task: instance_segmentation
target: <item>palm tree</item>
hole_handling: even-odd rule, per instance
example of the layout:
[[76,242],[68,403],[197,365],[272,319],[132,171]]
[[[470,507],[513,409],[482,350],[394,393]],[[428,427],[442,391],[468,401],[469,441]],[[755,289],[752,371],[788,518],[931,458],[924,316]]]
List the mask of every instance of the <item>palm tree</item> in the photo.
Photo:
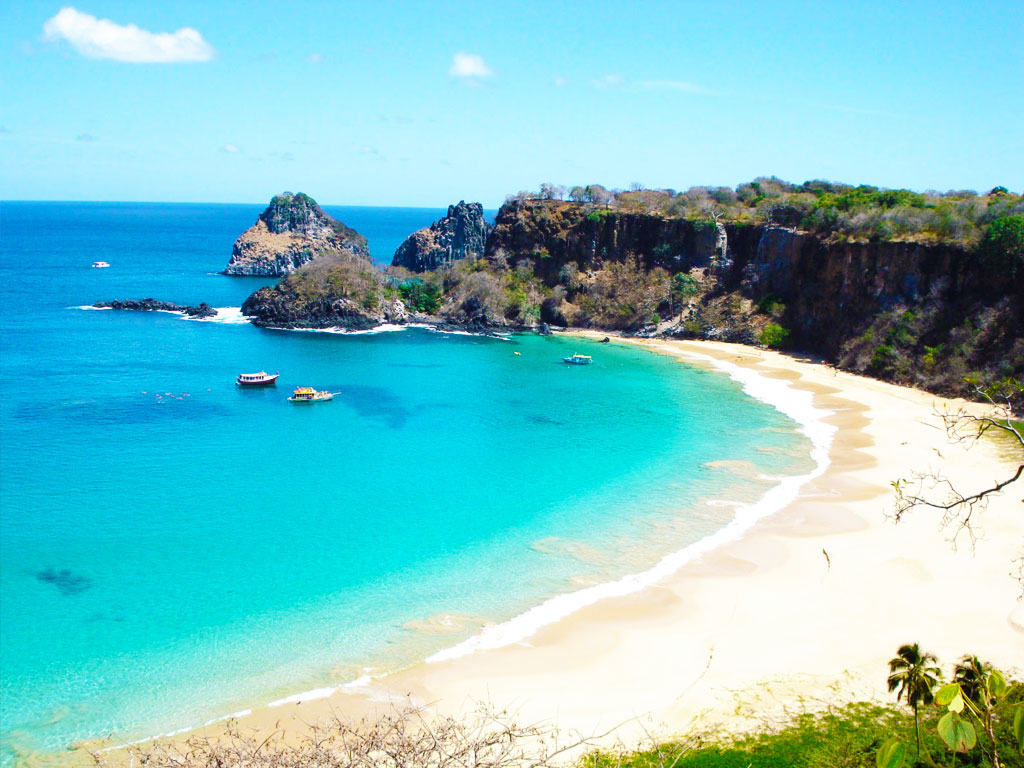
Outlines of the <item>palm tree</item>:
[[992,745],[992,760],[993,768],[1000,768],[997,743],[994,732],[993,715],[999,689],[995,685],[995,677],[1002,681],[1000,673],[987,664],[979,660],[977,656],[965,655],[954,669],[954,682],[958,683],[963,694],[974,706],[970,708],[980,721]]
[[918,757],[920,753],[920,739],[918,711],[919,704],[930,705],[934,699],[932,689],[938,684],[941,671],[936,665],[937,659],[932,653],[921,653],[918,643],[902,645],[897,652],[897,656],[889,661],[888,691],[897,691],[897,702],[903,697],[914,712],[915,732]]

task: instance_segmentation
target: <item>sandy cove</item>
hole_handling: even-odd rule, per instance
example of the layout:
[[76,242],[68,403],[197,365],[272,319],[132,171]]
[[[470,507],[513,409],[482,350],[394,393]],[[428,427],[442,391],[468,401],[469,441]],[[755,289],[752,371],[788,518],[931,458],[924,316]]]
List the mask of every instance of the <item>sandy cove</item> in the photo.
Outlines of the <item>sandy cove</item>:
[[[894,500],[890,482],[918,471],[941,470],[961,489],[976,489],[1013,474],[1017,462],[988,441],[966,448],[948,443],[936,411],[964,404],[764,350],[724,343],[656,340],[619,340],[703,366],[711,356],[813,393],[814,405],[832,413],[823,420],[836,427],[827,471],[803,487],[797,500],[759,523],[738,541],[730,542],[688,564],[654,586],[628,596],[602,600],[536,632],[524,642],[436,663],[422,663],[349,691],[314,700],[256,709],[239,724],[262,731],[301,728],[334,714],[356,716],[390,701],[410,699],[443,714],[461,714],[484,702],[516,712],[521,722],[555,722],[560,729],[590,735],[616,729],[610,738],[633,744],[647,732],[667,736],[698,728],[741,729],[837,701],[860,699],[891,700],[885,690],[886,664],[901,643],[916,642],[938,655],[945,672],[967,651],[1019,676],[1024,675],[1024,602],[1017,601],[1020,586],[1010,575],[1014,559],[1024,554],[1024,484],[994,498],[979,519],[980,538],[973,549],[964,535],[954,549],[935,512],[919,509],[897,526],[887,518]],[[192,733],[216,735],[224,725],[214,725]]]

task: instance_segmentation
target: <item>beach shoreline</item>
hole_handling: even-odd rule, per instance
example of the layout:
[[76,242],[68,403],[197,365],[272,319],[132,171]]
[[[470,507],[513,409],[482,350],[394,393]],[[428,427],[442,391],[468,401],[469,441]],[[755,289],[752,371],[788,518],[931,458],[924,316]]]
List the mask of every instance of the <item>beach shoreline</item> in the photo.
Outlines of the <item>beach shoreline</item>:
[[[770,716],[780,717],[819,698],[884,698],[885,663],[900,643],[918,641],[938,654],[946,667],[968,651],[1012,671],[1024,642],[1024,612],[1008,572],[1021,547],[1024,530],[1012,496],[995,498],[984,516],[986,532],[973,553],[952,549],[935,521],[922,511],[895,527],[884,516],[892,501],[889,482],[913,471],[940,468],[966,488],[1000,475],[1003,463],[990,446],[947,446],[933,412],[951,401],[770,352],[730,343],[615,339],[720,370],[731,367],[764,381],[781,381],[808,396],[834,434],[825,444],[826,462],[782,508],[752,521],[741,536],[725,541],[635,589],[604,596],[506,643],[446,653],[380,679],[363,679],[325,695],[323,690],[256,708],[239,719],[241,727],[258,731],[300,729],[333,715],[355,717],[408,700],[442,714],[465,715],[482,702],[517,712],[527,721],[552,723],[563,729],[591,735],[618,726],[613,737],[630,744],[650,732],[666,736],[713,724],[739,731]],[[226,726],[218,721],[185,734],[216,737]],[[959,605],[960,617],[948,615],[949,604]],[[950,602],[950,591],[971,599]],[[581,332],[577,335],[601,339],[605,334]]]

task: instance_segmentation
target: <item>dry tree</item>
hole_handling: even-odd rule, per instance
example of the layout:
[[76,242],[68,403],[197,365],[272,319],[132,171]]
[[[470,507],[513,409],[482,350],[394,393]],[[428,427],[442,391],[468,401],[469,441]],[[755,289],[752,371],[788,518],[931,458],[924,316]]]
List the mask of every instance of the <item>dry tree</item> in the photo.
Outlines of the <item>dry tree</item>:
[[[1016,471],[983,487],[967,490],[956,487],[948,477],[937,471],[915,473],[911,478],[901,478],[890,483],[895,491],[895,502],[892,517],[897,523],[908,513],[918,508],[937,510],[941,513],[941,528],[951,530],[954,547],[961,534],[967,534],[973,546],[978,536],[978,514],[986,508],[990,497],[1001,492],[1024,476],[1024,438],[1019,421],[1014,421],[1024,394],[1024,384],[1010,378],[985,387],[972,382],[973,393],[992,407],[982,415],[964,407],[940,413],[947,438],[951,443],[971,446],[987,436],[1003,436],[1018,457]],[[1014,561],[1016,569],[1014,575],[1021,584],[1024,598],[1024,556]]]
[[[269,734],[243,730],[236,721],[228,721],[223,733],[215,737],[192,737],[183,742],[158,741],[132,747],[127,754],[132,765],[141,768],[549,768],[604,735],[586,738],[575,735],[564,742],[553,727],[520,724],[506,712],[483,707],[465,719],[433,715],[421,707],[408,705],[394,708],[382,714],[352,722],[336,717],[298,734],[277,729]],[[110,768],[124,761],[93,754],[99,768]]]

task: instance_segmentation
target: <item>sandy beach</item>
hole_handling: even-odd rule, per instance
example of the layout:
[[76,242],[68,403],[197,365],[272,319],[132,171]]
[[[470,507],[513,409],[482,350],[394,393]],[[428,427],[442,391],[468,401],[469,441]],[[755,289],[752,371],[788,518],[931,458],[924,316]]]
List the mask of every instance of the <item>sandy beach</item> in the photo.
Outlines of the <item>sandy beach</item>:
[[[834,702],[859,699],[892,700],[885,690],[886,664],[901,643],[916,642],[937,655],[945,672],[968,651],[1018,676],[1024,673],[1024,605],[1011,572],[1024,551],[1024,486],[994,497],[978,519],[976,543],[963,534],[954,545],[937,512],[921,509],[894,525],[892,481],[919,471],[941,471],[959,488],[974,490],[1011,475],[1018,463],[989,440],[969,447],[948,443],[936,412],[964,404],[850,374],[774,352],[723,343],[622,339],[697,366],[722,361],[812,395],[814,407],[828,411],[822,421],[834,427],[826,471],[802,486],[796,499],[731,542],[723,544],[638,592],[597,601],[513,644],[428,663],[312,700],[259,708],[239,719],[242,728],[299,730],[332,714],[357,715],[391,701],[409,699],[442,714],[460,714],[484,702],[516,712],[522,722],[544,722],[589,736],[614,729],[606,740],[634,744],[648,734],[668,736],[700,728],[742,729]],[[193,733],[216,734],[224,725],[217,724]]]

